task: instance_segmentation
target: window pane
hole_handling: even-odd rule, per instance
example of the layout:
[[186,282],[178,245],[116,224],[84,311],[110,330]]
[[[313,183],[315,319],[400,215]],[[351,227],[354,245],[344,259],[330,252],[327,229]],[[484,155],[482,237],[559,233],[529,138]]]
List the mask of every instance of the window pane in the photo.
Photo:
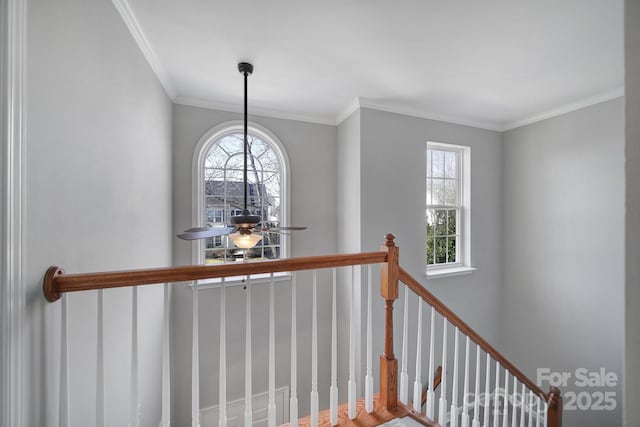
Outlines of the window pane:
[[447,216],[447,211],[445,210],[437,210],[435,211],[436,215],[436,221],[435,228],[436,236],[446,236],[447,232],[446,222]]
[[[243,182],[243,171],[239,169],[228,169],[224,171],[224,175],[223,175],[226,179],[227,182],[232,181],[239,182]],[[223,179],[222,177],[219,179]]]
[[432,169],[433,177],[444,177],[444,152],[437,150],[432,150]]
[[267,205],[266,209],[265,220],[276,223],[279,221],[280,215],[280,197],[268,197],[266,200]]
[[427,254],[427,264],[434,264],[434,238],[432,237],[428,237],[427,240],[427,246],[426,250]]
[[435,211],[432,209],[428,209],[427,212],[427,236],[432,236],[434,235],[436,218]]
[[234,134],[230,135],[224,137],[219,141],[217,145],[219,145],[220,149],[225,152],[229,155],[234,153],[243,152],[243,134]]
[[427,205],[432,204],[432,181],[434,181],[430,178],[427,178],[426,187],[427,194],[426,199],[426,201]]
[[224,262],[224,256],[225,250],[223,249],[215,249],[213,250],[206,250],[205,253],[205,263],[208,264],[213,264],[220,263]]
[[228,158],[228,159],[222,167],[226,167],[228,169],[238,169],[243,170],[244,168],[244,159],[243,155],[240,153]]
[[457,211],[454,209],[450,209],[449,211],[448,209],[447,226],[447,235],[456,235],[457,233],[457,228],[456,215]]
[[427,177],[431,177],[432,175],[432,164],[431,166],[432,160],[432,151],[431,149],[427,149]]
[[457,152],[447,151],[445,154],[445,177],[450,178],[457,178],[456,167],[456,163]]
[[442,264],[446,263],[447,257],[447,237],[436,237],[435,248],[435,264]]
[[443,205],[445,202],[445,179],[432,179],[432,204],[437,205]]
[[450,205],[457,205],[457,180],[448,179],[444,181],[445,189],[445,204]]
[[248,138],[249,148],[250,153],[257,158],[259,158],[263,156],[270,147],[266,143],[259,139],[250,135]]
[[457,238],[457,237],[453,236],[454,237],[448,237],[447,244],[447,253],[448,261],[446,262],[453,263],[457,262],[456,254]]

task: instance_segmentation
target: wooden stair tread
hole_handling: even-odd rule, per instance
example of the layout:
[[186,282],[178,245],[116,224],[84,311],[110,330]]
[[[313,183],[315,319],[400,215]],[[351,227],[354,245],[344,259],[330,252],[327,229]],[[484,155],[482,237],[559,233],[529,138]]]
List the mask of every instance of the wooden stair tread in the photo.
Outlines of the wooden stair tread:
[[[338,408],[338,426],[361,427],[371,427],[378,426],[397,418],[401,418],[409,416],[422,424],[426,426],[435,426],[439,425],[412,411],[408,406],[399,403],[397,407],[392,410],[388,410],[381,405],[379,401],[379,395],[375,394],[373,399],[374,407],[372,413],[367,413],[365,406],[364,399],[357,400],[356,405],[356,419],[350,419],[348,415],[348,403],[341,404]],[[319,412],[318,427],[331,427],[330,418],[330,409]],[[311,427],[311,418],[308,416],[299,419],[298,424],[301,427]],[[289,422],[282,427],[290,427]]]

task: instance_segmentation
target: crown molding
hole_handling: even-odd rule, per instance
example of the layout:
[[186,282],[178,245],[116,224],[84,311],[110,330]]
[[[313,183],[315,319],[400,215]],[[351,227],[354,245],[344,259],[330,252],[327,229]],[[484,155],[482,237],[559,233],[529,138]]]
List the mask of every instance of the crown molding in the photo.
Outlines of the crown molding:
[[621,86],[616,89],[585,98],[572,103],[566,104],[557,108],[525,118],[507,123],[502,126],[502,131],[506,131],[558,116],[587,107],[624,96],[624,86]]
[[356,111],[361,108],[360,99],[362,98],[356,97],[348,104],[343,109],[336,117],[335,122],[336,126],[345,120],[352,114]]
[[[345,120],[354,112],[363,108],[420,118],[500,132],[506,131],[564,114],[603,102],[624,96],[624,87],[615,89],[568,104],[549,111],[518,120],[501,124],[497,123],[471,120],[456,116],[438,114],[424,110],[408,108],[381,102],[361,97],[356,97],[341,110],[334,119],[327,117],[306,115],[261,108],[252,108],[251,113],[257,115],[275,118],[300,121],[337,126]],[[178,96],[172,100],[175,104],[239,113],[243,112],[241,105],[213,101],[189,97]]]
[[160,82],[168,96],[173,100],[176,96],[176,90],[167,71],[161,63],[146,36],[132,8],[127,0],[112,0],[115,7],[120,14],[124,22],[157,78]]
[[[251,107],[249,111],[250,115],[256,115],[273,118],[306,122],[336,126],[336,121],[331,118],[318,115],[307,115],[281,111],[272,109],[259,108]],[[174,104],[231,112],[238,113],[243,113],[243,106],[239,104],[225,103],[213,101],[190,97],[178,96],[173,99]]]
[[0,351],[0,424],[8,426],[22,426],[22,320],[25,315],[23,280],[24,260],[25,170],[25,144],[26,54],[27,0],[8,0],[0,4],[0,68],[0,124],[2,128],[0,154],[2,175],[0,179],[1,185],[0,217],[1,223],[0,236]]
[[475,121],[455,116],[437,114],[432,112],[418,109],[413,109],[381,102],[361,97],[357,97],[352,101],[336,116],[335,123],[339,124],[347,118],[355,111],[359,109],[364,108],[421,118],[439,121],[495,131],[502,132],[551,118],[597,104],[624,96],[624,85],[613,90],[605,92],[579,100],[575,102],[558,107],[548,111],[517,120],[500,124],[491,122]]
[[[444,122],[477,128],[495,131],[502,131],[501,127],[496,123],[466,119],[462,117],[449,115],[444,115],[425,110],[405,107],[377,101],[366,98],[358,97],[358,108],[364,108],[393,113],[408,116]],[[348,111],[348,108],[343,111]]]

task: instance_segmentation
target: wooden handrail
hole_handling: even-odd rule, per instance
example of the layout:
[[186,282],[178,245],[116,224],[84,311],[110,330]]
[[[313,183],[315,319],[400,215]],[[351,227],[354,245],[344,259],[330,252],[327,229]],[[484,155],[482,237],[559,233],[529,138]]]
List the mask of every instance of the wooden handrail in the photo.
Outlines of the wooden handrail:
[[545,400],[549,398],[548,394],[541,389],[502,355],[496,350],[474,330],[458,316],[453,312],[441,301],[426,289],[415,279],[408,273],[404,269],[400,268],[400,281],[410,288],[416,294],[429,304],[452,324],[458,327],[460,331],[467,336],[489,354],[514,376],[515,376],[530,389]]
[[212,265],[199,265],[133,270],[94,273],[74,274],[66,274],[62,268],[55,266],[50,267],[46,272],[43,283],[44,295],[49,302],[53,302],[59,299],[62,293],[90,290],[187,281],[289,271],[295,271],[380,263],[387,262],[388,253],[384,251],[376,252],[302,257],[256,262],[241,262],[230,264]]

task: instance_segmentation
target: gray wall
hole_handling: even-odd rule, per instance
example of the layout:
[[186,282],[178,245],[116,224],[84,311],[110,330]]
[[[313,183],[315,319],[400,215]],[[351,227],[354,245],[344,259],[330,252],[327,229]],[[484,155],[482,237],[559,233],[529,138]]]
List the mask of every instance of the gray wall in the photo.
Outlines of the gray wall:
[[[501,306],[501,350],[531,378],[536,379],[537,368],[546,368],[554,372],[572,372],[572,378],[561,388],[563,392],[614,391],[617,395],[616,411],[565,411],[565,426],[621,425],[621,384],[622,380],[624,251],[624,108],[623,99],[616,99],[506,132],[504,144],[504,283]],[[597,371],[602,367],[617,374],[618,386],[614,388],[583,388],[575,386],[575,370],[579,368]],[[542,382],[543,389],[548,389],[548,382]]]
[[[335,253],[337,249],[336,234],[337,221],[336,208],[336,127],[332,126],[255,116],[250,114],[249,120],[270,130],[283,144],[290,160],[291,206],[291,224],[308,226],[307,230],[292,234],[291,257]],[[240,114],[179,105],[174,105],[173,121],[173,233],[192,226],[192,164],[195,147],[203,134],[213,127],[225,122],[243,119]],[[175,287],[173,311],[172,373],[174,408],[174,424],[185,425],[190,424],[192,295],[186,284]],[[242,287],[229,288],[227,309],[229,360],[228,400],[244,397],[244,292]],[[310,384],[310,373],[311,283],[309,276],[301,275],[298,280],[299,322],[299,383],[300,415],[307,413]],[[255,287],[253,314],[253,347],[255,363],[253,394],[267,391],[267,377],[266,364],[260,369],[260,363],[267,361],[268,307],[266,286]],[[286,281],[276,284],[277,330],[277,387],[289,385],[290,283]],[[200,356],[202,372],[213,373],[202,376],[201,391],[201,408],[216,405],[218,401],[218,327],[202,338]],[[330,308],[331,297],[328,274],[321,274],[319,280],[320,348],[329,348]],[[208,289],[201,292],[200,325],[219,325],[219,289]],[[191,244],[174,238],[174,261],[176,265],[191,264]],[[328,389],[329,358],[320,358],[319,385],[323,391]],[[328,406],[328,396],[320,394],[321,407]]]
[[[362,252],[361,199],[361,111],[357,110],[338,125],[337,130],[337,156],[336,160],[338,179],[336,188],[337,202],[336,206],[338,226],[337,231],[338,253],[351,253]],[[350,323],[350,305],[352,294],[351,284],[352,276],[351,271],[347,269],[342,269],[338,278],[340,284],[337,288],[338,300],[346,302],[339,310],[336,321],[348,331]],[[354,292],[356,309],[355,322],[355,334],[360,336],[362,331],[361,306],[362,301],[361,292],[361,270],[356,269],[355,281],[358,286],[358,291]],[[338,356],[338,372],[340,390],[347,390],[345,382],[349,375],[349,355],[347,351],[339,351]],[[349,334],[340,334],[338,347],[345,350],[349,348]],[[363,372],[362,363],[357,363],[356,368],[356,374],[359,379]],[[362,343],[356,345],[357,360],[361,360]],[[366,250],[376,250],[374,246]]]
[[362,116],[362,245],[367,251],[378,247],[384,242],[384,233],[391,232],[396,236],[396,243],[400,248],[400,265],[425,285],[425,246],[426,142],[431,141],[471,146],[471,223],[472,265],[478,269],[469,275],[432,279],[428,280],[428,288],[459,314],[491,343],[497,342],[499,295],[501,280],[501,263],[499,259],[502,239],[501,222],[502,141],[500,133],[481,129],[367,109],[362,109]]
[[[502,239],[501,220],[502,140],[501,133],[437,121],[366,109],[361,109],[361,224],[363,250],[375,250],[383,244],[385,233],[392,232],[400,249],[400,265],[448,305],[492,344],[497,344],[501,280],[501,245]],[[478,269],[469,275],[426,280],[425,275],[425,243],[426,141],[456,144],[471,147],[472,212],[471,219],[472,265]],[[395,356],[400,360],[403,301],[402,297],[395,305]],[[411,338],[409,346],[409,376],[412,382],[415,369],[415,341]],[[380,297],[374,299],[375,323],[383,324],[384,307]],[[382,349],[382,334],[375,333],[374,350]],[[410,300],[411,313],[415,316],[417,299]],[[423,381],[426,385],[427,372],[423,369]],[[411,326],[410,336],[415,336],[415,330]],[[428,342],[423,340],[426,352]],[[410,325],[416,324],[412,317]]]
[[[171,265],[171,103],[110,1],[64,0],[56,3],[34,0],[29,2],[28,15],[27,137],[25,286],[27,314],[24,320],[24,365],[23,426],[57,425],[61,302],[46,303],[42,294],[40,281],[49,265],[59,265],[70,273]],[[95,425],[96,333],[96,291],[69,295],[70,374],[72,426]],[[129,417],[130,327],[130,290],[105,291],[106,425],[127,425]],[[142,422],[145,426],[158,425],[160,418],[160,376],[162,288],[146,287],[140,290],[140,366]]]
[[626,291],[625,296],[626,314],[625,357],[625,426],[635,426],[640,418],[640,407],[637,403],[640,399],[640,309],[640,262],[640,193],[640,29],[640,3],[636,0],[627,0],[625,4],[626,80],[626,214],[625,222],[626,228]]
[[338,182],[336,187],[338,224],[337,234],[338,244],[338,250],[345,253],[352,252],[357,252],[361,250],[361,227],[357,225],[361,216],[361,129],[360,110],[357,110],[337,126],[337,157],[336,162],[338,170]]

